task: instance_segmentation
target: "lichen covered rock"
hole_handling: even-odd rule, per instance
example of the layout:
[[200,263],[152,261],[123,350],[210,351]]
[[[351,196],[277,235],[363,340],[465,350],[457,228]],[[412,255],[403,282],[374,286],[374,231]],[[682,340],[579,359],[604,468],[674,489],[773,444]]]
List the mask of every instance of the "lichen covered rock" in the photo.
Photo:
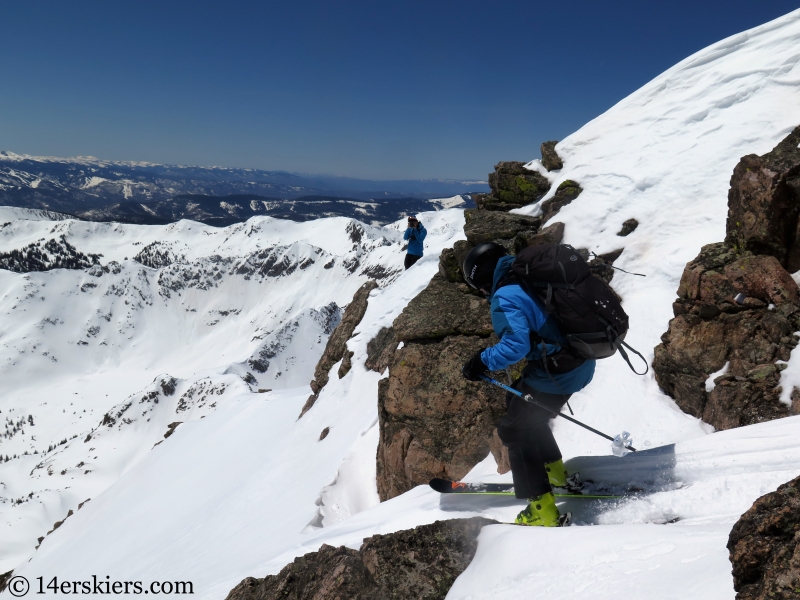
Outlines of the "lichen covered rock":
[[407,342],[395,354],[390,369],[390,377],[379,382],[379,414],[380,436],[377,460],[377,484],[381,500],[392,498],[435,477],[457,480],[462,477],[476,464],[487,456],[497,420],[505,411],[504,393],[496,388],[468,381],[461,376],[461,367],[476,351],[498,342],[497,338],[483,338],[476,336],[452,336],[433,342]]
[[524,163],[515,161],[499,162],[495,167],[495,171],[489,174],[488,180],[491,190],[491,194],[479,194],[475,195],[476,206],[480,209],[490,211],[507,211],[533,203],[541,199],[550,189],[550,182],[539,173],[525,168]]
[[485,299],[469,293],[468,287],[465,283],[457,284],[449,282],[438,273],[423,291],[409,302],[407,306],[395,320],[393,325],[394,335],[398,341],[438,339],[454,335],[474,335],[486,337],[492,333],[492,328],[489,305]]
[[790,391],[791,405],[781,402],[780,374],[797,344],[796,331],[800,330],[800,289],[785,267],[793,262],[800,198],[797,194],[800,174],[799,128],[765,156],[746,155],[736,167],[731,182],[726,241],[704,246],[698,256],[686,265],[678,289],[678,298],[673,305],[674,318],[655,351],[653,366],[657,382],[683,410],[722,430],[800,413],[800,392]]
[[739,251],[746,251],[773,256],[792,273],[800,269],[800,246],[798,242],[800,205],[800,127],[798,127],[771,152],[762,156],[750,155],[744,157],[734,170],[729,193],[726,241]]
[[737,600],[800,599],[800,477],[780,486],[776,491],[760,497],[732,528],[727,547],[729,551]]
[[544,168],[550,171],[557,170],[563,168],[563,162],[555,150],[555,147],[559,141],[548,141],[542,143],[540,148],[542,157],[541,161]]
[[541,218],[500,212],[474,209],[464,211],[465,219],[464,231],[468,241],[472,246],[491,241],[502,243],[512,240],[519,234],[527,236],[531,236],[537,233],[542,222]]
[[548,200],[542,203],[541,210],[542,208],[542,222],[545,223],[553,216],[560,211],[560,209],[569,204],[580,195],[583,191],[579,184],[571,180],[566,180],[559,185],[554,196]]
[[376,535],[366,539],[358,551],[347,548],[324,545],[319,550],[297,558],[277,574],[260,579],[247,577],[228,594],[226,600],[303,600],[307,599],[332,600],[404,600],[408,599],[435,600],[444,599],[455,580],[469,565],[477,549],[477,537],[483,527],[497,522],[489,519],[477,517],[442,521],[384,535]]

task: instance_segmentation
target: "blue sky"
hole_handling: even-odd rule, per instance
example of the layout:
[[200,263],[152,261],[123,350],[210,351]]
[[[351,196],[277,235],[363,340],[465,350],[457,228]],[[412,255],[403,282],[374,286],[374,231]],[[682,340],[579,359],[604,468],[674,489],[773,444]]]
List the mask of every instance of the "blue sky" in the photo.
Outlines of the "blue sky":
[[430,0],[415,2],[306,1],[278,2],[138,0],[134,2],[40,0],[3,4],[0,22],[3,58],[0,62],[0,149],[29,154],[65,156],[90,155],[108,159],[246,167],[382,179],[483,178],[499,160],[527,160],[538,157],[540,142],[565,137],[670,66],[715,41],[781,16],[800,6],[797,0],[728,0],[507,2]]

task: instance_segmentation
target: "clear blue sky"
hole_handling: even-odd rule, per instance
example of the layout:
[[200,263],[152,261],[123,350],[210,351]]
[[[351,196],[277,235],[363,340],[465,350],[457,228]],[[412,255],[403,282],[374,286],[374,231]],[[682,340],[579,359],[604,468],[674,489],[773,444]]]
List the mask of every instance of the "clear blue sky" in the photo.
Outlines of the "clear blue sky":
[[92,155],[107,159],[247,167],[383,179],[484,178],[497,161],[537,158],[541,141],[563,138],[684,57],[725,37],[776,18],[800,6],[798,0],[559,1],[348,1],[93,1],[35,0],[28,2],[4,2],[0,16],[0,149],[30,154],[63,156]]

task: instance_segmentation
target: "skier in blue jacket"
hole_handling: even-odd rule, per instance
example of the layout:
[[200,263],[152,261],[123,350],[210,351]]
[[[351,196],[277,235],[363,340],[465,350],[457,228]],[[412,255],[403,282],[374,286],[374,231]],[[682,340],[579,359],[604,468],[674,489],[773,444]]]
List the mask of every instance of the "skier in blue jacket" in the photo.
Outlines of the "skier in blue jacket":
[[[575,357],[558,345],[545,343],[541,338],[552,341],[565,340],[556,323],[544,311],[539,300],[526,293],[509,273],[513,259],[500,244],[489,242],[474,247],[464,260],[463,269],[466,281],[484,294],[490,303],[493,328],[500,342],[475,354],[462,368],[463,376],[472,381],[480,381],[480,376],[488,371],[499,371],[524,359],[529,360],[522,377],[512,385],[553,410],[559,411],[572,394],[589,384],[594,374],[595,361]],[[517,516],[516,522],[525,525],[558,526],[563,521],[555,504],[553,488],[568,488],[580,484],[573,478],[569,478],[562,460],[562,456],[549,425],[550,413],[509,393],[506,398],[507,412],[498,423],[498,435],[508,449],[516,497],[530,500],[527,508]]]
[[404,240],[408,240],[408,246],[404,264],[406,270],[423,257],[423,242],[427,234],[427,232],[423,225],[417,220],[416,216],[412,215],[408,217],[408,227],[404,234]]

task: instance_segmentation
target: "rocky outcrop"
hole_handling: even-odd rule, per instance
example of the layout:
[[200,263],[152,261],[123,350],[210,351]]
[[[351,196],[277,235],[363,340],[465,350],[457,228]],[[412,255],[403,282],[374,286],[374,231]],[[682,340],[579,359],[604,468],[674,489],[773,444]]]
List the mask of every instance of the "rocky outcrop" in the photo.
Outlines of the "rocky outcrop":
[[[513,254],[530,245],[561,242],[564,234],[564,223],[554,223],[542,230],[543,219],[504,212],[511,208],[538,201],[549,185],[539,173],[524,169],[523,163],[499,163],[490,178],[493,194],[477,201],[479,208],[465,211],[464,239],[441,253],[438,273],[421,293],[409,303],[390,328],[381,331],[368,345],[368,364],[382,374],[388,364],[388,377],[379,382],[379,421],[380,437],[377,456],[377,484],[381,500],[392,498],[435,477],[459,479],[491,451],[501,473],[509,471],[508,456],[496,433],[496,423],[505,410],[504,393],[489,386],[466,381],[461,374],[462,365],[479,350],[495,343],[488,304],[482,296],[465,283],[461,268],[465,257],[474,246],[489,241],[499,243]],[[550,216],[581,191],[575,182],[565,182],[551,207]],[[520,376],[522,363],[494,376],[504,380]],[[536,193],[528,193],[527,184],[539,186]],[[595,259],[600,263],[613,262],[620,250],[607,260]],[[601,275],[610,279],[611,273]]]
[[359,288],[344,313],[341,321],[330,335],[324,351],[315,368],[314,380],[310,383],[313,393],[306,402],[298,418],[302,417],[313,405],[316,401],[322,388],[326,385],[329,379],[329,372],[333,365],[342,360],[338,374],[341,379],[349,370],[352,353],[348,351],[346,345],[356,327],[361,321],[366,311],[370,292],[377,287],[377,283],[373,281],[368,281]]
[[548,200],[542,203],[541,207],[542,211],[541,220],[545,223],[562,208],[569,204],[581,194],[583,190],[575,181],[570,180],[566,180],[559,185],[554,196]]
[[495,171],[489,174],[488,179],[491,190],[491,194],[478,194],[474,196],[476,205],[479,209],[491,211],[507,211],[527,205],[537,201],[543,197],[550,189],[550,182],[539,173],[525,168],[524,163],[513,161],[498,163],[495,167]]
[[368,342],[367,349],[367,358],[364,365],[369,369],[382,374],[388,367],[391,361],[398,343],[393,328],[389,328],[383,327],[373,339]]
[[[461,366],[479,350],[497,342],[493,335],[488,303],[464,282],[460,266],[464,257],[474,245],[487,241],[497,241],[512,250],[517,246],[523,247],[539,233],[540,219],[500,212],[473,210],[466,211],[465,231],[468,240],[455,243],[454,249],[444,251],[440,258],[440,272],[433,277],[428,287],[415,297],[395,320],[391,329],[394,342],[403,346],[391,352],[388,377],[379,383],[379,413],[380,435],[377,459],[377,479],[379,495],[385,501],[435,477],[459,479],[491,451],[502,468],[507,468],[507,455],[496,437],[496,422],[505,410],[504,394],[495,388],[466,381],[461,375]],[[546,235],[559,235],[557,227]],[[495,376],[506,378],[504,373]]]
[[500,212],[486,211],[478,209],[472,209],[464,211],[465,219],[464,230],[468,243],[472,246],[491,241],[505,245],[509,250],[513,250],[515,238],[520,237],[522,241],[537,233],[542,222],[541,218]]
[[[786,147],[786,140],[765,157],[745,156],[735,169],[729,199],[727,241],[704,246],[699,255],[684,269],[673,310],[675,316],[656,351],[653,366],[658,383],[684,411],[704,420],[719,429],[727,429],[800,413],[800,394],[792,393],[792,407],[781,402],[780,373],[798,341],[793,333],[800,330],[800,290],[785,267],[789,264],[793,244],[769,235],[777,235],[779,219],[796,224],[796,214],[783,195],[790,192],[791,173],[800,172],[800,151]],[[787,140],[796,147],[799,135],[796,130]]]
[[443,521],[385,535],[376,535],[366,539],[358,551],[343,547],[322,546],[319,551],[310,553],[296,559],[277,574],[260,579],[247,577],[228,594],[226,600],[303,600],[307,599],[342,600],[399,600],[414,599],[435,600],[444,598],[455,580],[466,568],[474,556],[477,546],[477,537],[483,526],[497,522],[489,519],[474,518]]
[[492,332],[492,325],[487,300],[469,293],[467,283],[453,284],[437,273],[426,288],[418,295],[410,301],[406,308],[395,320],[393,324],[394,335],[397,340],[405,342],[418,340],[439,339],[449,336],[460,335],[488,337]]
[[504,394],[496,388],[465,380],[461,374],[461,366],[479,350],[497,342],[496,338],[484,338],[476,336],[451,336],[432,343],[409,341],[396,352],[390,368],[390,377],[380,381],[378,399],[380,435],[377,457],[377,482],[381,501],[397,496],[420,484],[426,484],[434,477],[458,480],[489,453],[496,422],[505,410]]
[[755,155],[746,155],[735,168],[731,181],[726,241],[738,251],[750,251],[756,254],[764,254],[776,257],[791,273],[800,269],[800,251],[798,221],[800,208],[800,126],[771,152],[760,157]]
[[541,162],[545,169],[549,171],[557,170],[563,168],[563,163],[555,149],[555,147],[559,141],[548,141],[542,143],[540,148],[542,157]]
[[800,526],[800,477],[780,486],[776,491],[759,498],[734,526],[729,537],[728,546],[737,600],[759,600],[800,598]]

